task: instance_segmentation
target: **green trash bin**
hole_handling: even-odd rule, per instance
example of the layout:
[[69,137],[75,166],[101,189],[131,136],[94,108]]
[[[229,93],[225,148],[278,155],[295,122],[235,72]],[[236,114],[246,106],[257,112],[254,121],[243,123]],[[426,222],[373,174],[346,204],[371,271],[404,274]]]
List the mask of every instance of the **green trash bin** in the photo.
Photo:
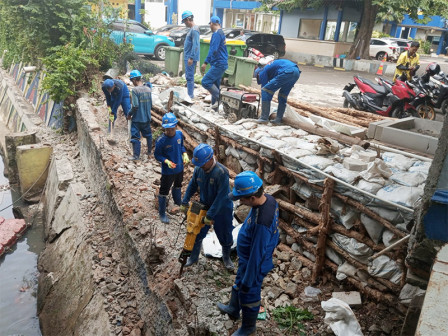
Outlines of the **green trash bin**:
[[[238,40],[226,40],[226,47],[228,52],[229,58],[229,62],[230,62],[231,56],[243,56],[244,52],[247,47],[244,41]],[[206,39],[201,39],[200,42],[200,64],[201,66],[204,62],[206,57],[207,57],[210,47],[210,39],[208,38]],[[207,72],[210,66],[208,65],[206,69]]]
[[252,83],[253,74],[258,62],[251,58],[235,56],[231,56],[233,57],[229,57],[229,67],[226,72],[228,75],[228,84],[237,87],[241,84],[249,87]]
[[175,47],[165,47],[166,56],[165,59],[165,71],[173,77],[177,77],[179,74],[179,70],[180,56],[183,51],[183,48]]

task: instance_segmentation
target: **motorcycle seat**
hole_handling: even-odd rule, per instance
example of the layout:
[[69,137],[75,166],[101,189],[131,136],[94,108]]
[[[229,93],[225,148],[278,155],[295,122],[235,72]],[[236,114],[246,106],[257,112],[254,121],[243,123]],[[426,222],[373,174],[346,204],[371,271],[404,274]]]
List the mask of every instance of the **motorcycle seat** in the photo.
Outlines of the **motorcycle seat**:
[[358,75],[358,79],[362,82],[366,84],[371,87],[378,93],[382,94],[386,94],[387,92],[387,88],[381,85],[376,84],[373,82],[367,79],[363,78],[359,76]]

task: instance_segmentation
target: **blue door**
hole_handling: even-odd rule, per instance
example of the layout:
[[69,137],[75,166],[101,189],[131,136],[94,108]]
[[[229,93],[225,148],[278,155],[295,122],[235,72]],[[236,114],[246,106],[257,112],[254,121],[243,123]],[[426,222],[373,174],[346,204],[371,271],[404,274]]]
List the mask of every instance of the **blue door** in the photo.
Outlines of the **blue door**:
[[148,34],[144,32],[149,32],[147,28],[139,24],[128,23],[126,29],[126,39],[127,43],[133,44],[135,52],[141,54],[154,54],[154,38],[152,34]]

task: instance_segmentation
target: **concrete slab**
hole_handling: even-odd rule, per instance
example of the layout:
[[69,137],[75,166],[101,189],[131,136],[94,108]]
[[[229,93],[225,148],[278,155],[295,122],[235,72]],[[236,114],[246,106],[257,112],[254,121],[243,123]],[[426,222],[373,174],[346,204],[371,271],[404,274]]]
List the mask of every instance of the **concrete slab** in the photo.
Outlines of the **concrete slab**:
[[355,291],[351,291],[349,292],[334,292],[332,293],[332,297],[340,300],[345,302],[351,306],[358,306],[362,304],[360,293]]
[[448,314],[448,306],[442,303],[440,299],[448,297],[448,271],[447,245],[445,245],[437,256],[436,261],[433,267],[430,280],[427,289],[415,336],[433,336],[448,335],[448,324],[446,321],[446,317]]
[[25,220],[21,219],[6,219],[0,216],[0,256],[6,252],[8,248],[14,245],[24,232],[26,228]]

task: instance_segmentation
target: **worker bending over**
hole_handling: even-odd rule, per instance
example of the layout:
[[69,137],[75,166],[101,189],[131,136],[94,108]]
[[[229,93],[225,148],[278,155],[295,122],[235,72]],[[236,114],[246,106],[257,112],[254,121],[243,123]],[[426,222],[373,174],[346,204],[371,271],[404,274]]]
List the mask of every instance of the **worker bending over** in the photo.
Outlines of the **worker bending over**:
[[176,117],[173,113],[169,112],[162,117],[162,126],[164,129],[164,134],[161,135],[156,142],[154,155],[156,159],[162,163],[162,173],[159,193],[158,197],[159,207],[159,218],[164,223],[170,223],[166,214],[167,199],[172,185],[172,194],[174,203],[179,206],[181,205],[181,189],[183,178],[184,165],[188,164],[189,160],[188,155],[183,144],[184,137],[181,131],[176,130],[178,121]]
[[218,239],[222,247],[223,260],[225,267],[229,270],[233,270],[234,266],[230,256],[230,252],[233,241],[232,233],[233,227],[233,202],[227,197],[230,190],[229,183],[229,173],[226,167],[217,162],[213,154],[213,150],[208,144],[200,144],[194,149],[192,163],[196,166],[182,201],[181,211],[187,212],[190,199],[196,192],[199,188],[200,199],[200,203],[208,207],[207,214],[203,221],[205,225],[197,236],[191,255],[188,259],[185,267],[191,266],[192,264],[197,263],[201,249],[202,242],[212,224]]
[[131,107],[130,102],[130,96],[128,88],[126,84],[122,80],[116,79],[107,79],[103,82],[102,89],[105,95],[108,108],[110,114],[113,115],[114,122],[117,117],[117,109],[121,104],[124,114],[127,115]]
[[286,59],[276,59],[262,68],[257,68],[255,71],[255,77],[257,78],[257,82],[261,85],[262,105],[262,111],[261,116],[258,122],[263,123],[267,123],[269,120],[269,116],[271,107],[271,103],[273,96],[277,90],[280,90],[278,94],[278,103],[277,116],[273,123],[276,124],[280,124],[281,122],[286,108],[287,98],[291,90],[299,78],[301,72],[295,63]]
[[261,287],[264,278],[273,267],[272,254],[279,241],[279,232],[278,228],[279,216],[278,204],[272,196],[264,193],[262,180],[253,172],[247,170],[237,175],[234,181],[234,187],[232,193],[228,196],[233,200],[240,200],[241,204],[252,207],[239,232],[237,240],[237,251],[239,259],[237,274],[228,306],[218,302],[218,308],[221,312],[226,313],[233,319],[238,319],[242,310],[242,325],[232,336],[250,335],[256,331],[256,322],[261,302]]

